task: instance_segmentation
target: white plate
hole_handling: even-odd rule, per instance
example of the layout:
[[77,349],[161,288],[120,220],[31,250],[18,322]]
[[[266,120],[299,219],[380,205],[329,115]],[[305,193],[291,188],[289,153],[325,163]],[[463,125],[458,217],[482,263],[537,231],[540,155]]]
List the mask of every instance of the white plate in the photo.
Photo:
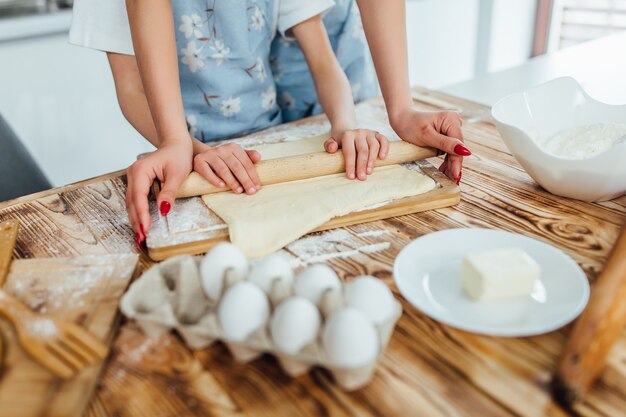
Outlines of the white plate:
[[[528,237],[497,230],[481,229],[451,229],[428,234],[413,241],[400,252],[394,264],[394,279],[402,295],[414,306],[434,319],[463,330],[488,335],[514,337],[537,335],[558,329],[576,318],[583,310],[589,298],[589,284],[584,273],[574,260],[557,248]],[[531,296],[484,302],[471,301],[461,286],[460,267],[463,258],[468,254],[485,250],[518,247],[526,251],[541,267],[541,276]]]

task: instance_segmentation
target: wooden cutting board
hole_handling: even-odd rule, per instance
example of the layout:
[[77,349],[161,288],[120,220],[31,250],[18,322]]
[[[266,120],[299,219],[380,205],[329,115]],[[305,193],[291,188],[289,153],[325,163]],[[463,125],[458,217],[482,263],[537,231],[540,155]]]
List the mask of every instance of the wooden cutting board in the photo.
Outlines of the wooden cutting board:
[[[119,255],[91,256],[71,258],[30,259],[13,261],[4,289],[38,312],[81,324],[106,343],[110,343],[118,323],[118,302],[137,270],[138,255],[123,254]],[[81,416],[89,401],[105,361],[86,369],[74,379],[65,381],[55,377],[24,353],[18,342],[13,328],[6,320],[0,320],[0,332],[4,339],[4,365],[0,372],[0,417],[34,417]]]
[[[147,239],[147,245],[149,256],[154,260],[163,260],[173,256],[184,254],[202,254],[220,242],[229,241],[228,228],[221,218],[208,209],[200,197],[193,197],[184,199],[178,199],[168,216],[169,230],[164,219],[159,215],[155,204],[151,204],[151,215],[153,223]],[[426,161],[417,161],[406,169],[417,168],[435,180],[437,187],[429,192],[419,195],[395,200],[350,213],[344,216],[336,217],[314,230],[314,232],[352,225],[455,205],[460,201],[460,190],[458,186]]]

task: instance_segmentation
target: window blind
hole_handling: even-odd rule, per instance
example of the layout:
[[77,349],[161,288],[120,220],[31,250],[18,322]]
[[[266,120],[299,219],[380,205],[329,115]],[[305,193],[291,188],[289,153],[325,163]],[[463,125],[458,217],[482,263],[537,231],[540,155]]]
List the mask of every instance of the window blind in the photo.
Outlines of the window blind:
[[562,0],[563,5],[559,45],[560,49],[566,47],[611,34],[626,30],[626,0]]

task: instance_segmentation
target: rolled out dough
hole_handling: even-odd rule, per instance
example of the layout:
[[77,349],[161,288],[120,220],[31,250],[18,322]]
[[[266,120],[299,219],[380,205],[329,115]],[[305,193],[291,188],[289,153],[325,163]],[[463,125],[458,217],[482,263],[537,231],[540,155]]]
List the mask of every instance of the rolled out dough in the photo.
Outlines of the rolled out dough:
[[238,247],[250,258],[260,257],[273,252],[313,230],[335,217],[345,215],[358,209],[386,201],[422,194],[434,188],[436,184],[431,178],[423,174],[398,165],[379,167],[366,181],[348,180],[343,173],[304,180],[266,186],[254,195],[238,195],[227,192],[206,195],[202,197],[207,206],[228,224],[231,242]]
[[291,156],[320,152],[324,152],[324,142],[330,138],[330,133],[320,135],[311,137],[305,139],[288,141],[276,143],[254,146],[250,148],[256,150],[260,153],[263,160],[267,160]]

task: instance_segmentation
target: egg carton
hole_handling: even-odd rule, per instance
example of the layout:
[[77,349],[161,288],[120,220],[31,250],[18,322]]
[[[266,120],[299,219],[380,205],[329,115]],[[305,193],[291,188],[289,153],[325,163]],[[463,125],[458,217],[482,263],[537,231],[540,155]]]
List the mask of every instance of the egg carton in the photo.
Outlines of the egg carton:
[[[348,305],[344,292],[345,284],[337,278],[338,286],[326,288],[316,287],[320,293],[315,305],[319,314],[319,328],[314,338],[293,352],[285,353],[273,339],[271,328],[273,314],[281,303],[293,297],[298,288],[295,280],[284,279],[294,272],[286,261],[280,261],[278,253],[265,260],[266,274],[257,273],[263,266],[263,260],[252,266],[252,271],[242,265],[243,254],[236,262],[221,253],[232,252],[233,248],[220,251],[219,246],[204,258],[212,256],[218,265],[207,268],[202,257],[195,257],[186,255],[175,257],[154,266],[133,283],[121,300],[120,309],[128,317],[136,320],[146,334],[153,337],[174,330],[178,332],[188,346],[193,349],[205,348],[219,341],[225,344],[236,361],[246,363],[265,353],[274,355],[282,368],[288,375],[295,377],[305,374],[313,367],[319,366],[328,369],[338,384],[345,390],[355,390],[365,385],[371,380],[377,364],[384,352],[396,324],[402,313],[401,305],[385,287],[390,297],[390,310],[385,319],[377,323],[367,319],[375,328],[377,353],[370,359],[358,364],[340,364],[329,355],[324,347],[323,332],[332,314],[354,315],[358,309]],[[269,309],[268,317],[262,325],[241,337],[233,337],[233,330],[227,331],[223,325],[228,312],[223,297],[235,286],[242,283],[238,289],[251,289],[250,284],[261,289],[267,298]],[[228,323],[232,327],[241,327],[237,315],[237,309],[245,310],[253,304],[240,299],[237,303],[228,302],[235,307],[229,311],[236,318]],[[217,286],[207,282],[206,274],[213,276],[219,274]]]

